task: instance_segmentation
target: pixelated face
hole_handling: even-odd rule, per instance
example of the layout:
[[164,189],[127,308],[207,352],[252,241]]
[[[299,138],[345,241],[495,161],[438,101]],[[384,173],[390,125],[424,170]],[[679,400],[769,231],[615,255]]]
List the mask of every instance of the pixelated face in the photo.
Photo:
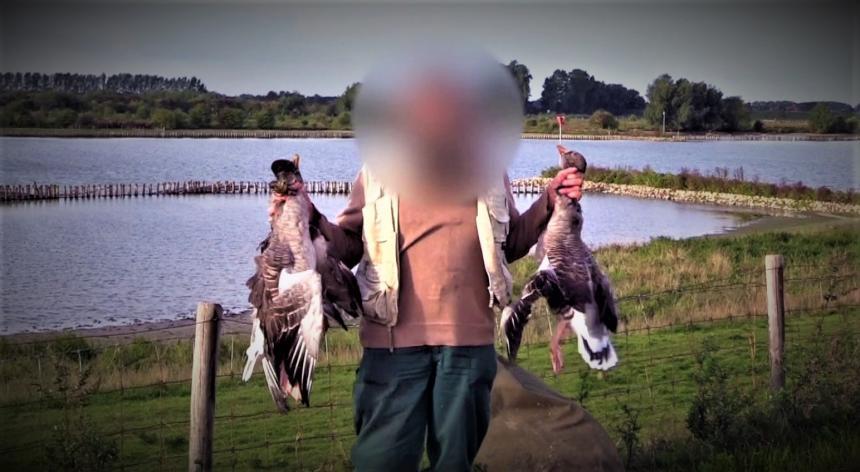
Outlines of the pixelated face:
[[271,169],[276,179],[269,183],[271,191],[283,195],[294,196],[302,189],[303,181],[299,168],[300,157],[296,154],[292,159],[280,159],[272,162]]
[[496,60],[486,54],[460,51],[453,52],[449,49],[413,52],[377,68],[363,81],[356,100],[354,116],[359,147],[363,161],[381,182],[401,194],[413,194],[435,198],[474,198],[500,182],[517,149],[522,125],[522,100],[511,73]]

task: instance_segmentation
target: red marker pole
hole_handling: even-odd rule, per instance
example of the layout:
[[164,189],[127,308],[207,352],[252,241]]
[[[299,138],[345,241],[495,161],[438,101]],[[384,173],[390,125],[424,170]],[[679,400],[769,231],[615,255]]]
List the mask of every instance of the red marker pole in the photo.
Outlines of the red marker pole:
[[559,135],[558,140],[560,144],[562,140],[562,127],[564,124],[566,119],[565,115],[559,114],[557,114],[556,119],[556,120],[558,124],[558,131]]

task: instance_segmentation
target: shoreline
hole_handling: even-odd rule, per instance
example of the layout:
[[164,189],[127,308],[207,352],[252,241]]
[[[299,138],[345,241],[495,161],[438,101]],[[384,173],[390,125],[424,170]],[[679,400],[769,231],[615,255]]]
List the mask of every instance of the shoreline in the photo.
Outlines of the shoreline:
[[[183,182],[167,182],[155,184],[101,184],[62,186],[56,184],[0,185],[0,204],[11,204],[47,200],[78,200],[221,194],[227,195],[260,194],[268,193],[267,182],[187,181]],[[692,190],[676,189],[639,185],[586,181],[582,187],[585,192],[601,193],[638,198],[664,200],[686,203],[724,206],[734,208],[762,209],[771,211],[823,213],[837,215],[860,215],[860,205],[816,200],[809,200]],[[351,192],[351,181],[308,181],[310,194],[347,195]],[[550,179],[545,177],[512,179],[511,184],[513,194],[537,194],[543,191]]]
[[[68,336],[84,338],[96,344],[128,344],[140,338],[155,342],[169,342],[192,339],[195,332],[195,323],[193,318],[186,317],[173,320],[141,321],[120,325],[56,329],[36,332],[25,332],[0,334],[0,343],[25,344],[53,341]],[[706,238],[729,238],[776,231],[803,232],[818,230],[835,230],[844,226],[860,229],[860,218],[823,214],[811,212],[792,212],[787,213],[751,213],[755,219],[719,233],[710,233],[681,239],[690,240]],[[250,308],[240,311],[226,311],[222,318],[221,331],[222,335],[247,334],[250,328],[252,310]],[[641,245],[646,243],[623,244],[624,247]]]
[[[179,129],[171,130],[149,129],[84,129],[68,128],[60,129],[38,128],[0,128],[0,136],[5,137],[85,138],[187,138],[208,139],[212,138],[231,139],[351,139],[355,136],[353,130],[289,130],[277,129],[269,130],[255,129]],[[710,141],[781,141],[788,142],[811,141],[827,142],[834,141],[860,141],[860,135],[800,133],[688,133],[660,135],[656,133],[650,134],[562,134],[562,140],[607,141],[699,142]],[[559,138],[558,134],[523,132],[520,139],[555,140]]]
[[[583,185],[583,191],[597,193],[625,196],[635,198],[664,200],[682,203],[710,205],[741,209],[747,209],[773,211],[793,213],[813,213],[837,216],[860,216],[860,205],[821,201],[804,200],[739,194],[664,188],[646,186],[596,182],[586,180]],[[518,179],[527,185],[544,186],[551,179],[540,177],[529,179]]]
[[[164,320],[140,321],[128,324],[93,327],[66,328],[32,332],[24,332],[4,334],[0,334],[0,343],[21,344],[48,342],[68,336],[85,338],[96,343],[113,344],[127,344],[141,338],[151,341],[158,342],[176,341],[184,338],[193,339],[196,327],[196,321],[192,318],[179,318],[172,320]],[[222,335],[240,334],[247,334],[251,328],[244,323],[251,323],[251,309],[238,312],[230,312],[225,310],[221,320],[226,322],[220,324]]]

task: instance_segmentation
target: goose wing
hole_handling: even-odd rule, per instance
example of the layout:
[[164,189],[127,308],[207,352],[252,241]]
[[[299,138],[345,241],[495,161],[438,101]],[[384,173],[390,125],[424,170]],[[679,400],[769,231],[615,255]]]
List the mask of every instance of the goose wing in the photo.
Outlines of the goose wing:
[[255,311],[255,320],[252,332],[252,341],[247,353],[248,358],[243,375],[244,380],[249,379],[257,360],[261,359],[269,390],[278,408],[282,411],[287,411],[287,395],[307,406],[312,385],[313,372],[319,352],[319,347],[325,328],[322,299],[323,293],[320,275],[313,269],[296,272],[291,272],[295,259],[288,245],[281,243],[275,238],[269,238],[269,242],[261,254],[255,258],[258,271],[246,282],[251,291],[249,299]]
[[589,286],[591,290],[584,310],[575,309],[570,323],[577,336],[578,350],[584,361],[593,369],[606,370],[613,368],[618,363],[618,357],[611,340],[610,332],[614,332],[617,327],[617,314],[610,284],[591,255],[584,260],[589,272]]
[[321,278],[323,293],[324,312],[329,319],[346,329],[345,315],[352,318],[356,318],[362,315],[362,306],[361,295],[357,280],[348,267],[339,260],[328,255],[324,237],[320,235],[314,239],[317,258],[317,269]]
[[544,297],[552,310],[556,311],[564,304],[555,272],[550,267],[537,272],[531,280],[524,286],[520,299],[503,309],[500,325],[506,344],[507,356],[512,361],[516,360],[517,353],[522,341],[524,329],[531,316],[532,306],[539,298]]
[[312,269],[301,272],[293,273],[282,272],[279,282],[278,293],[273,299],[265,301],[263,310],[257,310],[257,317],[259,321],[259,332],[265,340],[263,365],[269,389],[277,406],[283,411],[288,410],[286,400],[287,395],[304,404],[309,405],[309,395],[312,387],[313,373],[319,353],[319,347],[324,331],[322,299],[322,289],[319,274]]
[[592,261],[591,268],[591,275],[593,283],[593,297],[597,307],[597,312],[601,323],[614,333],[617,331],[618,321],[618,316],[617,309],[611,284],[607,276],[601,270],[596,261]]

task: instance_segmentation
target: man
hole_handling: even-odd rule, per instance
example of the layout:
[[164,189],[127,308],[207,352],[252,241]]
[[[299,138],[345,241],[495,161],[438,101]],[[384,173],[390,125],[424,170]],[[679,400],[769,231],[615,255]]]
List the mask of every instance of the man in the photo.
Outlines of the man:
[[490,393],[496,371],[494,303],[498,308],[510,302],[510,275],[505,264],[524,256],[535,243],[548,221],[558,192],[577,199],[581,196],[582,177],[573,168],[559,171],[546,190],[523,214],[518,212],[506,177],[474,195],[457,191],[468,187],[475,176],[469,174],[475,118],[457,84],[433,77],[397,97],[391,108],[403,111],[404,116],[393,118],[409,137],[414,178],[394,191],[365,166],[356,178],[347,206],[333,224],[317,213],[318,224],[329,245],[329,250],[351,267],[359,263],[357,272],[366,314],[360,324],[360,337],[364,350],[354,387],[355,425],[358,437],[352,451],[352,461],[357,471],[418,470],[426,443],[431,470],[469,471],[487,430],[490,417]]

